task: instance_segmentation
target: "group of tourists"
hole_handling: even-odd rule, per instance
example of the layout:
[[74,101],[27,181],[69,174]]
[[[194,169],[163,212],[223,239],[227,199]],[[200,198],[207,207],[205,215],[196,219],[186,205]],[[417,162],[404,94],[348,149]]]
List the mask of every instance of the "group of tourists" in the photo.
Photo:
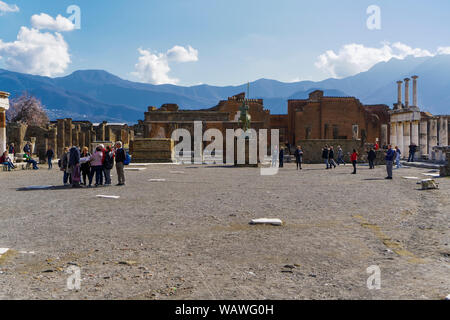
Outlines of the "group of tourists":
[[[333,146],[331,146],[325,145],[325,146],[322,150],[322,158],[324,161],[326,165],[326,169],[332,169],[342,164],[345,166],[346,164],[344,160],[344,153],[340,145],[337,148],[337,154],[336,154]],[[337,157],[337,163],[335,160],[336,155]]]
[[125,180],[124,167],[128,157],[126,152],[123,147],[122,142],[118,141],[114,146],[106,146],[99,144],[92,155],[87,147],[80,149],[76,145],[70,148],[66,147],[58,164],[63,174],[63,182],[65,186],[72,185],[72,187],[80,187],[84,186],[91,187],[95,177],[95,187],[104,186],[111,186],[112,182],[111,177],[111,171],[115,165],[118,178],[118,186],[125,186]]

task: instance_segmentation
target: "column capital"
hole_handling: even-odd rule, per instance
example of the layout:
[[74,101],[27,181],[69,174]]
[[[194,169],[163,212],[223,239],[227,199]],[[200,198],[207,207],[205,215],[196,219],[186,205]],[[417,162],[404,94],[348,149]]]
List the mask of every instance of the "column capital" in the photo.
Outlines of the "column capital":
[[416,80],[420,77],[416,75],[415,75],[411,77],[413,80]]
[[410,81],[410,78],[405,78],[404,80],[406,83]]
[[400,84],[404,83],[402,82],[404,81],[398,81],[395,83]]

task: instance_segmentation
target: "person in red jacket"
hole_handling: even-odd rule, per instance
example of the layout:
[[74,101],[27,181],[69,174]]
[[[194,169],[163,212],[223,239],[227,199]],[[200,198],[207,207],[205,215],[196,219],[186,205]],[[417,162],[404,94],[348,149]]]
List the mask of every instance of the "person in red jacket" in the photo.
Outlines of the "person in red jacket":
[[353,152],[350,158],[353,166],[354,170],[352,174],[356,174],[356,167],[358,158],[358,154],[356,150],[354,149],[353,148]]

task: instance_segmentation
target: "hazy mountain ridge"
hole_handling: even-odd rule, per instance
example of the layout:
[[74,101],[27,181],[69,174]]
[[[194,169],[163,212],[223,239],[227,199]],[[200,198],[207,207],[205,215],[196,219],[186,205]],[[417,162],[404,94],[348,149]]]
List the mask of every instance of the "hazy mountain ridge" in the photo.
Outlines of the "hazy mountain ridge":
[[[0,90],[10,92],[13,97],[27,91],[39,98],[50,111],[50,117],[71,117],[77,120],[135,122],[139,119],[143,119],[143,112],[151,105],[158,107],[165,103],[176,103],[186,109],[201,109],[215,106],[219,101],[238,93],[247,91],[247,84],[225,87],[202,85],[187,87],[172,85],[154,85],[128,81],[102,70],[91,70],[77,71],[65,77],[51,78],[18,73],[0,69]],[[336,96],[354,96],[366,104],[387,104],[391,106],[397,99],[396,81],[414,75],[419,75],[419,104],[422,109],[437,114],[450,114],[450,55],[442,55],[434,57],[397,59],[377,64],[368,71],[343,79],[328,79],[320,82],[304,81],[292,83],[285,83],[274,80],[260,79],[250,84],[250,97],[264,99],[266,108],[270,109],[272,114],[282,114],[287,112],[287,99],[305,99],[311,91],[318,89],[325,90],[325,95]]]

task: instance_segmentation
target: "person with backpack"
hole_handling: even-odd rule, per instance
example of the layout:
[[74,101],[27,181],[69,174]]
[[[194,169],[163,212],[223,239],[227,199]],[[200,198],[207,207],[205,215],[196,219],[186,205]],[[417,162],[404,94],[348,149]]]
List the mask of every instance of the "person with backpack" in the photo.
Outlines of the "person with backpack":
[[328,157],[330,169],[335,168],[337,167],[336,162],[334,160],[334,150],[333,146],[330,146],[329,150],[329,154]]
[[111,170],[113,169],[114,163],[114,154],[112,151],[111,145],[106,147],[104,162],[103,165],[103,170],[105,177],[105,186],[110,186],[111,184]]
[[117,186],[121,186],[125,185],[125,178],[124,169],[125,163],[127,159],[127,155],[124,149],[123,150],[123,145],[121,141],[117,141],[119,142],[116,142],[116,150],[115,157],[116,169],[118,177],[118,182]]
[[73,146],[69,151],[69,167],[71,171],[72,177],[72,187],[75,188],[79,188],[80,186],[81,177],[80,170],[80,152],[78,148],[79,147]]
[[[86,162],[82,162],[80,167],[81,171],[81,175],[83,179],[81,183],[85,186],[87,186],[87,181],[89,178],[91,174],[91,169],[89,160],[91,155],[88,150],[88,147],[83,147],[80,157]],[[91,180],[90,180],[91,182],[93,181]]]

